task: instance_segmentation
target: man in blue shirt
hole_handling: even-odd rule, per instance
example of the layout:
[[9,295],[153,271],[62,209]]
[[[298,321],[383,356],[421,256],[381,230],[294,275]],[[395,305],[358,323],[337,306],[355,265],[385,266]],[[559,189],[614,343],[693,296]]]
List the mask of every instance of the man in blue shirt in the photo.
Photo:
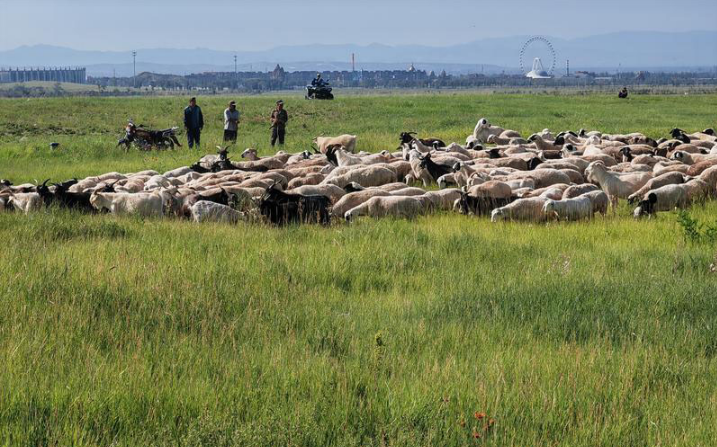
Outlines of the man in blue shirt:
[[189,106],[184,109],[184,123],[187,134],[187,138],[189,149],[193,148],[195,143],[198,150],[199,149],[201,132],[204,125],[203,115],[200,107],[196,103],[196,98],[190,98]]

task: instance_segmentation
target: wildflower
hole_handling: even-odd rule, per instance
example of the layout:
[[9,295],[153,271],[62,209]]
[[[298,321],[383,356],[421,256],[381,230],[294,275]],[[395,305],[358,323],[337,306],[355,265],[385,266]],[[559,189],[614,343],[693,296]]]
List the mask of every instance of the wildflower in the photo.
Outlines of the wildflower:
[[475,418],[479,420],[484,419],[486,416],[486,414],[482,412],[475,412],[474,415]]

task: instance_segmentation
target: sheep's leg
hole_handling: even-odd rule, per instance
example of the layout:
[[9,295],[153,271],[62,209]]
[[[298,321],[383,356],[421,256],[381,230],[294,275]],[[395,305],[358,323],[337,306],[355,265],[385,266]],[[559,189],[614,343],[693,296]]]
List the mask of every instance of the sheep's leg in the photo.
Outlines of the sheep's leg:
[[613,214],[614,216],[617,215],[618,197],[615,195],[611,195],[610,198],[611,205]]

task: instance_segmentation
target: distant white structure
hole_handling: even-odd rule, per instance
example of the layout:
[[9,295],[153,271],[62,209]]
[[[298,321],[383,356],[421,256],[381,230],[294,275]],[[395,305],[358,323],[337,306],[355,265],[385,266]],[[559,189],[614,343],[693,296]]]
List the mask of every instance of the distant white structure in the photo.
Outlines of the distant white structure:
[[525,76],[532,79],[548,79],[552,77],[543,67],[542,61],[538,56],[533,60],[532,70],[528,72]]
[[[555,69],[557,57],[552,44],[548,39],[542,36],[534,36],[526,41],[520,51],[520,63],[521,71],[527,78],[536,79],[548,79],[553,77],[553,73]],[[534,57],[531,71],[526,72],[524,60],[528,57],[530,53],[536,50],[535,46],[542,48],[542,56],[546,53],[552,60],[550,64],[550,68],[546,70],[540,57]]]

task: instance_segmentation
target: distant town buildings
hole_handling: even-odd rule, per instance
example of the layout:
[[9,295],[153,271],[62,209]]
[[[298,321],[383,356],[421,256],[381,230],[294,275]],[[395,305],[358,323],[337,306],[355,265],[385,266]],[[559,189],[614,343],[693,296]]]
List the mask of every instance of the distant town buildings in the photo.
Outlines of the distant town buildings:
[[86,68],[72,68],[68,67],[62,68],[0,68],[0,83],[18,83],[38,81],[49,82],[71,83],[84,84],[87,82]]

